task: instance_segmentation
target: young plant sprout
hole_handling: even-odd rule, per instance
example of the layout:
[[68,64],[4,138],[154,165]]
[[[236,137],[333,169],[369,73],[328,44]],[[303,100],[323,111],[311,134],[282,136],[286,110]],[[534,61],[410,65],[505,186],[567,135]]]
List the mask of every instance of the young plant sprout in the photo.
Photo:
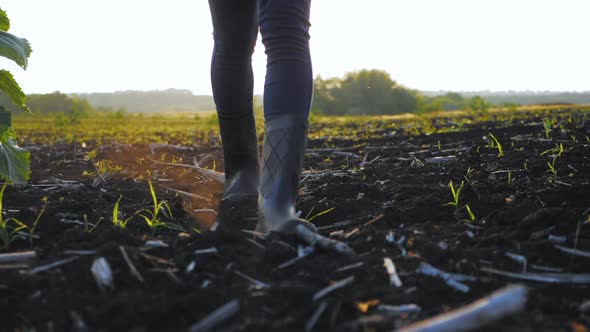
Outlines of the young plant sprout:
[[47,197],[43,197],[42,199],[43,205],[42,209],[33,223],[29,230],[29,238],[30,246],[32,249],[33,245],[33,241],[35,237],[35,231],[40,220],[40,219],[46,210],[47,206],[48,199]]
[[464,185],[464,182],[462,181],[460,186],[456,189],[452,180],[449,183],[449,187],[451,191],[453,197],[453,201],[447,203],[442,206],[449,206],[449,205],[453,206],[457,209],[459,205],[460,195],[462,189]]
[[123,197],[124,196],[120,195],[114,206],[112,214],[112,221],[113,225],[117,228],[124,229],[129,221],[135,216],[135,213],[132,217],[122,220],[119,217],[119,210],[120,202]]
[[469,205],[470,204],[466,204],[465,207],[469,216],[471,222],[474,222],[476,219],[475,215]]
[[160,211],[164,211],[164,213],[168,212],[168,217],[171,218],[172,214],[171,210],[167,202],[158,200],[156,193],[151,180],[148,180],[148,182],[152,199],[154,205],[153,210],[143,209],[137,212],[145,221],[152,231],[159,227],[166,227],[171,225],[161,220],[160,215]]
[[497,149],[498,153],[497,157],[499,158],[504,156],[504,154],[502,146],[496,137],[490,132],[489,134],[491,139],[492,139],[490,146],[490,147],[494,147]]
[[326,214],[336,209],[335,208],[335,207],[330,208],[324,211],[318,213],[312,216],[310,216],[313,211],[315,207],[316,206],[314,206],[307,215],[304,219],[311,221],[316,218]]
[[544,151],[540,154],[540,156],[544,156],[545,154],[552,153],[560,157],[561,157],[564,152],[565,152],[565,149],[562,142],[558,144],[556,143],[554,148],[549,149]]
[[550,119],[548,118],[544,118],[543,121],[543,126],[545,134],[545,136],[547,139],[551,139],[552,124]]
[[555,161],[556,163],[557,156],[555,156],[550,164],[550,162],[547,162],[547,164],[549,168],[548,172],[552,173],[555,178],[557,175],[557,170],[555,166]]
[[[4,219],[2,212],[3,208],[3,198],[5,190],[8,185],[6,181],[0,190],[0,249],[7,249],[19,236],[19,232],[28,228],[24,223],[15,218],[10,218]],[[10,222],[13,226],[9,226]]]
[[[19,238],[28,237],[31,245],[33,240],[36,227],[41,217],[47,208],[45,204],[34,222],[31,228],[16,218],[11,217],[5,219],[2,213],[3,207],[4,192],[9,183],[6,181],[0,190],[0,249],[8,249],[12,243]],[[44,198],[44,204],[46,201]]]
[[472,176],[475,169],[471,167],[468,167],[468,168],[465,175],[463,176],[464,178],[471,187],[472,187],[479,182],[478,181],[473,179]]

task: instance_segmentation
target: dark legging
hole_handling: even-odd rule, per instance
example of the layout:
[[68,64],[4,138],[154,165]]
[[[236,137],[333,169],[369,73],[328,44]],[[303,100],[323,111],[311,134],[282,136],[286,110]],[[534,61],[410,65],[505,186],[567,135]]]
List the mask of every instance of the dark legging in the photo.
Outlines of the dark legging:
[[219,117],[226,119],[237,119],[242,118],[252,112],[253,86],[253,75],[251,61],[259,26],[267,57],[267,68],[264,89],[264,114],[267,121],[279,116],[288,114],[308,119],[313,91],[312,68],[309,47],[309,28],[310,0],[209,0],[213,24],[215,41],[211,69],[211,76],[214,99]]

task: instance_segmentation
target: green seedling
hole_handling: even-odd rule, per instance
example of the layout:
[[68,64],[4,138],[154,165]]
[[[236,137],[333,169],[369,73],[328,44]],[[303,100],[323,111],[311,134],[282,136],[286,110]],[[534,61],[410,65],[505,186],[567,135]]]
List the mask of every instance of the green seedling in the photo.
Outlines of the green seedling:
[[544,151],[539,155],[542,156],[543,156],[549,153],[552,153],[560,157],[566,152],[566,151],[562,143],[556,144],[558,143],[556,143],[554,148],[549,149]]
[[528,170],[528,160],[525,160],[524,164],[523,162],[523,166],[524,170]]
[[[4,219],[2,212],[3,208],[3,198],[5,190],[8,185],[6,181],[0,190],[0,249],[5,249],[9,248],[13,241],[19,238],[19,232],[28,229],[27,225],[15,218],[10,218]],[[12,226],[9,225],[12,224]]]
[[543,126],[546,138],[549,139],[551,138],[552,125],[552,121],[548,118],[544,118],[543,121]]
[[120,202],[123,197],[124,196],[120,195],[114,206],[112,213],[112,222],[113,224],[116,228],[125,229],[127,224],[136,214],[135,214],[131,217],[123,220],[119,218],[119,210]]
[[48,199],[47,197],[43,197],[42,201],[44,204],[42,209],[33,223],[29,230],[29,238],[30,246],[33,247],[33,242],[35,235],[35,231],[40,220],[40,219],[46,210]]
[[497,157],[499,158],[504,156],[504,154],[502,146],[496,137],[491,133],[489,133],[490,137],[492,140],[490,146],[490,147],[494,147],[497,149],[498,153]]
[[475,215],[469,205],[470,204],[466,204],[465,207],[467,211],[471,222],[474,222],[476,219]]
[[91,227],[90,226],[90,222],[88,221],[87,214],[85,214],[83,215],[84,221],[84,231],[89,234],[93,232],[94,230],[104,219],[103,217],[100,217],[98,221]]
[[142,209],[137,212],[145,221],[152,231],[159,227],[166,227],[171,225],[161,220],[160,216],[160,212],[168,213],[168,217],[172,219],[172,213],[170,208],[167,202],[163,201],[159,201],[152,183],[150,179],[148,182],[153,203],[153,210],[146,209]]
[[449,206],[449,205],[453,206],[457,208],[459,204],[460,196],[462,189],[464,185],[464,182],[462,181],[460,186],[456,189],[452,180],[449,183],[449,187],[451,191],[453,197],[453,201],[447,203],[442,206]]
[[316,219],[316,218],[331,212],[336,209],[335,208],[335,207],[330,208],[324,211],[318,213],[310,217],[310,216],[313,211],[315,207],[316,206],[314,206],[307,215],[304,219],[311,222],[312,220]]
[[516,147],[515,143],[513,142],[511,142],[511,147],[516,151],[517,151],[521,152],[525,150],[525,148],[523,147]]
[[512,178],[512,173],[510,170],[508,173],[508,178],[507,182],[509,186],[511,184],[513,179]]
[[557,157],[558,156],[555,156],[550,164],[550,162],[547,162],[547,164],[549,168],[548,172],[552,173],[555,178],[557,175],[557,170],[555,164]]
[[479,182],[478,181],[473,179],[472,177],[475,170],[474,168],[470,167],[468,167],[468,168],[465,175],[463,177],[471,187],[472,187]]

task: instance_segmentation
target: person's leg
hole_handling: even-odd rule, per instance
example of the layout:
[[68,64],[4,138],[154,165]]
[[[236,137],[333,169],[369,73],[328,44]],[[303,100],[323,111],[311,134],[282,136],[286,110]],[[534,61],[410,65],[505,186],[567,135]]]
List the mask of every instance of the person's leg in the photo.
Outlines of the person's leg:
[[[253,75],[251,61],[258,31],[258,15],[257,0],[209,0],[214,31],[214,47],[211,66],[211,78],[213,94],[219,120],[220,130],[224,152],[224,157],[226,181],[230,188],[226,184],[226,189],[231,189],[232,180],[242,171],[247,171],[258,174],[259,170],[259,162],[257,140],[253,111]],[[226,196],[232,193],[226,190]]]
[[307,120],[312,101],[313,87],[312,67],[309,43],[309,21],[311,0],[259,0],[259,22],[262,39],[267,57],[267,69],[264,90],[264,114],[267,121],[283,115],[288,115]]
[[214,99],[219,120],[220,133],[223,146],[226,184],[219,214],[221,220],[225,212],[234,210],[234,205],[239,207],[245,204],[244,199],[256,201],[259,179],[259,159],[257,139],[253,110],[253,77],[251,59],[256,41],[258,30],[258,5],[257,0],[209,0],[214,32],[214,47],[211,66],[211,79]]
[[260,29],[267,56],[267,70],[264,95],[265,137],[259,199],[259,209],[261,217],[257,229],[263,232],[278,231],[293,232],[295,226],[301,224],[313,229],[312,225],[298,218],[295,207],[298,191],[298,186],[302,168],[308,128],[308,118],[313,92],[313,82],[311,60],[309,48],[309,28],[310,0],[259,0],[259,19]]

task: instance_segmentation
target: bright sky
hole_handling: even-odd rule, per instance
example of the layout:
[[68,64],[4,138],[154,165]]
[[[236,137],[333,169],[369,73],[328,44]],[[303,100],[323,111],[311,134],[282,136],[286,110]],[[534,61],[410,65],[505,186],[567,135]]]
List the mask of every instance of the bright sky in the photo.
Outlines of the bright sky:
[[[311,47],[315,73],[325,77],[342,76],[347,72],[364,68],[386,69],[396,81],[409,87],[424,90],[590,90],[590,45],[588,41],[590,0],[313,0],[312,5]],[[0,5],[9,15],[12,25],[11,32],[30,41],[34,50],[27,72],[4,60],[0,60],[0,67],[11,70],[27,93],[64,92],[105,92],[130,89],[141,90],[176,88],[190,89],[196,94],[210,94],[209,64],[212,47],[212,29],[207,0],[3,0]],[[256,93],[262,93],[265,65],[263,46],[258,44],[254,59]]]

